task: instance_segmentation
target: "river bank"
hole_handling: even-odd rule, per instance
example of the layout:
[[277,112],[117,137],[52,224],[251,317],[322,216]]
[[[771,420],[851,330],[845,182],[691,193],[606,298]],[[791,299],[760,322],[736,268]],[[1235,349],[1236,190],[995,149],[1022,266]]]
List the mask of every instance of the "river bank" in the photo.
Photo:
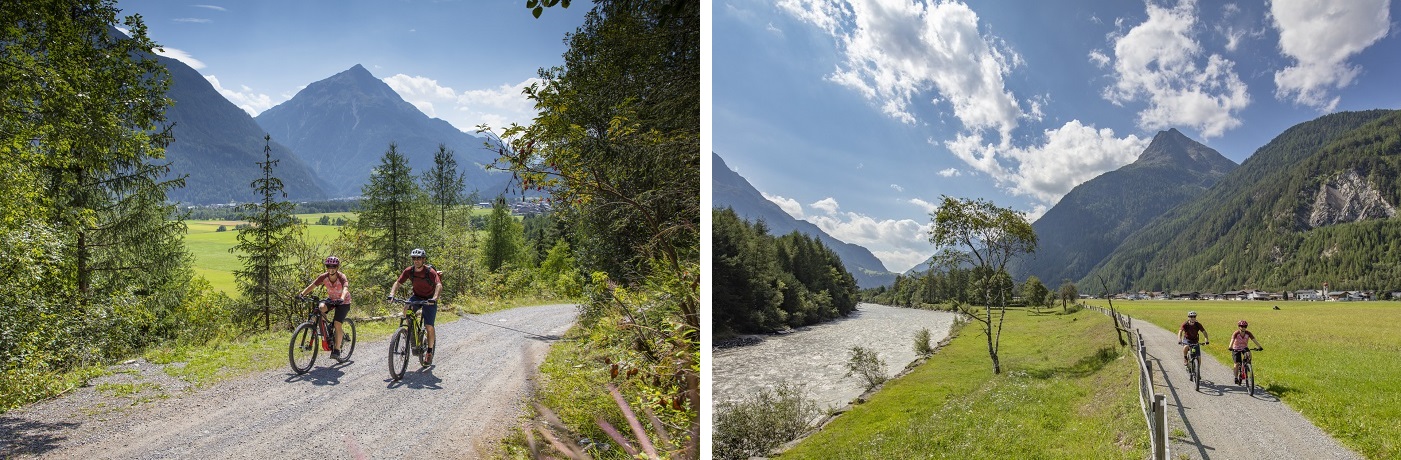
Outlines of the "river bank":
[[815,401],[820,408],[839,408],[864,393],[864,384],[856,377],[846,377],[846,364],[852,347],[859,346],[874,350],[886,364],[888,376],[894,376],[918,357],[914,350],[914,336],[920,329],[929,328],[932,344],[946,338],[957,316],[953,313],[902,308],[863,303],[850,316],[831,322],[810,326],[785,334],[764,336],[762,341],[748,345],[715,350],[712,355],[713,402],[718,403],[742,399],[764,388],[772,389],[785,381],[802,386],[807,397]]

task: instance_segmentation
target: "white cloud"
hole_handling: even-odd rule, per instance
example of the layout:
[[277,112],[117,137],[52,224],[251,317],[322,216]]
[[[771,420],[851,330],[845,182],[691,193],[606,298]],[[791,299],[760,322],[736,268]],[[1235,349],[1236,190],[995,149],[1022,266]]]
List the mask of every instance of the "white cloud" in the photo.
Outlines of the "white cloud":
[[198,4],[196,5],[191,5],[195,7],[209,9],[219,11],[227,11],[226,8],[218,6],[212,5]]
[[1091,62],[1100,68],[1104,68],[1108,67],[1112,59],[1098,50],[1092,50],[1088,56]]
[[431,117],[442,118],[461,130],[474,133],[477,125],[484,123],[499,129],[513,123],[529,125],[537,114],[531,101],[523,94],[523,90],[530,85],[542,81],[537,78],[530,78],[515,84],[503,84],[495,88],[472,90],[458,92],[428,77],[398,74],[382,79],[403,98]]
[[217,91],[230,101],[253,116],[255,116],[275,105],[271,98],[265,94],[255,92],[246,85],[241,85],[241,90],[236,90],[224,88],[216,76],[212,75],[205,75],[204,78],[212,84]]
[[1348,59],[1388,35],[1390,26],[1389,11],[1390,0],[1353,0],[1341,2],[1322,2],[1299,0],[1272,0],[1270,14],[1275,28],[1279,31],[1281,53],[1297,62],[1275,73],[1276,98],[1315,108],[1322,112],[1332,112],[1340,99],[1336,96],[1330,97],[1330,90],[1348,87],[1361,71],[1359,67],[1346,63]]
[[780,0],[777,5],[784,11],[823,30],[834,38],[845,60],[828,79],[862,94],[889,116],[904,123],[915,124],[917,119],[910,101],[932,90],[950,105],[965,129],[976,131],[994,130],[1006,137],[1024,115],[1015,97],[1004,86],[1004,75],[1023,61],[1000,40],[979,34],[977,15],[965,4],[953,0],[931,4],[913,3],[909,0],[868,0],[849,3],[833,0]]
[[912,219],[892,220],[878,220],[869,216],[851,212],[837,212],[834,199],[831,210],[827,215],[809,216],[807,220],[838,240],[863,246],[871,250],[889,270],[902,272],[916,265],[929,257],[934,251],[927,235],[932,223],[922,224]]
[[898,192],[903,192],[904,190],[905,189],[901,186],[897,184],[890,184],[890,187]]
[[804,213],[801,205],[797,200],[776,195],[771,195],[761,192],[761,195],[766,199],[778,205],[783,211],[796,219],[804,219]]
[[1027,221],[1033,223],[1046,213],[1049,209],[1046,205],[1038,204],[1039,205],[1034,205],[1032,210],[1030,211],[1023,212]]
[[1041,144],[1029,147],[1000,147],[984,142],[979,136],[961,136],[944,144],[955,154],[997,181],[998,185],[1017,195],[1029,196],[1047,204],[1054,204],[1074,187],[1107,171],[1113,170],[1132,162],[1152,141],[1132,135],[1122,138],[1116,137],[1112,129],[1087,126],[1075,119],[1058,128],[1045,130]]
[[[1180,0],[1176,6],[1169,8],[1148,3],[1147,7],[1148,19],[1123,34],[1110,34],[1114,47],[1113,75],[1116,83],[1104,90],[1104,98],[1118,105],[1143,99],[1149,106],[1138,113],[1138,127],[1154,130],[1186,125],[1196,129],[1206,138],[1221,136],[1226,131],[1242,125],[1236,113],[1248,106],[1250,101],[1246,86],[1234,71],[1234,62],[1215,54],[1206,55],[1203,62],[1204,51],[1192,34],[1197,21],[1194,0]],[[1098,61],[1093,53],[1090,59]]]
[[[179,49],[167,47],[162,47],[154,50],[157,55],[177,60],[187,65],[196,70],[204,69],[206,66],[203,62],[191,56],[189,53]],[[125,34],[130,32],[123,31]]]
[[771,22],[766,24],[766,30],[779,36],[783,36],[784,34],[782,30],[775,26]]
[[213,22],[209,19],[203,18],[176,18],[172,21],[183,23],[208,23]]
[[951,167],[939,171],[937,175],[948,178],[949,177],[958,177],[962,175],[962,172],[956,168]]
[[937,211],[939,205],[935,203],[928,202],[921,199],[916,198],[914,199],[910,199],[909,203],[913,204],[919,207],[924,210],[926,214],[931,214]]
[[809,206],[822,211],[829,215],[835,215],[839,208],[837,201],[831,196],[810,204]]

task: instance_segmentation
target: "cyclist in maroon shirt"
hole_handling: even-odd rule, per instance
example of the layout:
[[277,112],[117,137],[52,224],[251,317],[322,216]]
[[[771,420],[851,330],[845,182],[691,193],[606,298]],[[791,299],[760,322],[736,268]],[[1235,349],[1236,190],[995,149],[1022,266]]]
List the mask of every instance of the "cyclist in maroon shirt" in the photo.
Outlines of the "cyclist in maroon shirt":
[[437,309],[436,301],[442,289],[441,278],[436,270],[426,264],[426,251],[417,248],[410,251],[413,265],[403,270],[397,281],[393,284],[388,298],[393,299],[396,292],[400,285],[406,281],[410,281],[412,286],[412,294],[409,301],[427,301],[431,302],[422,308],[422,318],[426,327],[427,338],[426,342],[425,361],[432,363],[435,341],[435,321]]
[[1184,366],[1188,365],[1189,361],[1189,350],[1191,344],[1205,343],[1209,343],[1209,337],[1204,326],[1196,320],[1197,314],[1194,310],[1188,313],[1188,318],[1180,327],[1178,333],[1179,343],[1184,343],[1183,352]]

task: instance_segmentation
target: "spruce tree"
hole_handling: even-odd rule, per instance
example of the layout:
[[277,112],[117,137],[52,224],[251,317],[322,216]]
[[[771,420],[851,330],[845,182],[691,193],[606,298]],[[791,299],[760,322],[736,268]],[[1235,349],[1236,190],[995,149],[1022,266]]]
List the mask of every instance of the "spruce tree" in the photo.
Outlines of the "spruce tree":
[[371,172],[370,181],[363,188],[360,214],[354,228],[363,234],[371,254],[365,254],[364,266],[369,273],[393,273],[409,264],[408,252],[413,248],[427,246],[432,223],[432,212],[428,204],[428,197],[413,179],[412,171],[405,156],[397,151],[397,144],[391,143],[381,160],[381,164]]
[[431,201],[439,211],[439,228],[446,229],[448,212],[456,206],[463,204],[468,198],[464,196],[465,185],[465,172],[459,172],[453,151],[447,149],[445,144],[440,144],[438,150],[434,155],[434,164],[433,168],[425,172],[422,178],[422,186],[428,193]]
[[289,286],[276,282],[280,274],[291,272],[295,265],[284,258],[293,241],[301,222],[293,215],[296,203],[280,200],[286,197],[282,181],[272,173],[279,160],[271,160],[270,135],[265,135],[265,162],[257,162],[263,175],[249,184],[263,200],[259,202],[242,204],[236,207],[239,218],[252,224],[237,232],[238,243],[229,251],[238,255],[243,268],[234,271],[240,290],[245,300],[253,302],[256,310],[262,310],[265,330],[271,328],[270,318],[274,299],[287,290]]

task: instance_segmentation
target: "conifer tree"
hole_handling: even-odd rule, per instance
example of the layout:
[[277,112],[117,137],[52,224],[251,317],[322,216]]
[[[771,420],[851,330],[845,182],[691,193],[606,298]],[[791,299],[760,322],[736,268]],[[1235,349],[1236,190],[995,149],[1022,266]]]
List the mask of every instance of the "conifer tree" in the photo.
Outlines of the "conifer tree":
[[438,150],[434,155],[434,164],[433,168],[425,172],[422,178],[423,188],[428,192],[431,202],[439,211],[439,227],[445,229],[447,225],[448,212],[455,207],[466,202],[469,198],[464,195],[465,185],[465,172],[459,172],[453,150],[447,149],[445,144],[440,144]]
[[[408,252],[413,248],[427,246],[432,225],[432,211],[429,207],[427,195],[413,179],[412,171],[405,156],[397,151],[397,144],[391,143],[381,160],[381,164],[371,172],[370,180],[362,189],[363,196],[359,218],[355,224],[355,229],[363,235],[371,254],[365,254],[364,266],[369,273],[392,273],[409,264]],[[386,288],[393,281],[383,281]]]
[[295,203],[280,200],[286,197],[282,181],[272,173],[279,160],[271,160],[270,135],[265,135],[265,162],[257,162],[263,175],[249,184],[263,200],[259,202],[242,204],[236,207],[239,218],[252,224],[237,232],[237,244],[229,251],[238,255],[243,267],[235,272],[239,287],[245,299],[254,303],[256,310],[262,310],[265,330],[271,328],[270,320],[274,298],[288,290],[286,283],[277,283],[280,274],[291,272],[295,265],[284,258],[293,241],[300,224],[293,214]]

